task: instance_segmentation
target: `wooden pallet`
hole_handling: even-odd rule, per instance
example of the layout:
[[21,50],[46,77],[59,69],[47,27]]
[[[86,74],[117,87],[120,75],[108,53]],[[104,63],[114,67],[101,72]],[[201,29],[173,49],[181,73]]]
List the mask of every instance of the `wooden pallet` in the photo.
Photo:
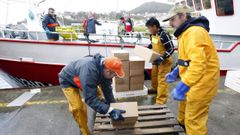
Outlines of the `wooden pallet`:
[[179,126],[177,121],[174,117],[174,116],[167,107],[168,106],[162,105],[147,105],[145,106],[139,106],[138,108],[139,116],[137,121],[134,127],[122,127],[117,129],[112,126],[111,121],[111,120],[108,115],[105,115],[97,114],[95,124],[94,131],[94,135],[146,135],[160,134],[177,135],[185,135],[184,130]]

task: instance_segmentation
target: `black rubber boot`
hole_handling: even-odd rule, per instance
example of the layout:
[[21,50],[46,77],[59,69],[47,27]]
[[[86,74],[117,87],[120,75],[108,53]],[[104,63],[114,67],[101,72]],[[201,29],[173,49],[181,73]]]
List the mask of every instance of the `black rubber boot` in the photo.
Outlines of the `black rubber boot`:
[[157,92],[157,90],[152,89],[148,89],[148,94],[156,94]]

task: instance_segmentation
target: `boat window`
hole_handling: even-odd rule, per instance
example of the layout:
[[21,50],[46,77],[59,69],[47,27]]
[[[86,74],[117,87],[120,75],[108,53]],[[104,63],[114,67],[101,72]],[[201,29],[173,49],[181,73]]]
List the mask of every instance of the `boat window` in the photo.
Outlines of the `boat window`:
[[202,4],[201,0],[194,0],[195,8],[197,10],[202,10]]
[[210,9],[211,8],[211,4],[210,0],[202,0],[204,8],[205,9]]
[[187,0],[187,5],[192,8],[193,8],[193,1],[191,0]]
[[218,16],[222,16],[233,15],[234,13],[233,0],[215,0],[216,9],[216,13]]

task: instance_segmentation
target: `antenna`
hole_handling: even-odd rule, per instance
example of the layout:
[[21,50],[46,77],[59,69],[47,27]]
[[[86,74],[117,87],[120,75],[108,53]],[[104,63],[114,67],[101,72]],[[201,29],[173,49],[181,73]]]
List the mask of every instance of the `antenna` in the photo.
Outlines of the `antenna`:
[[38,8],[40,4],[46,1],[47,0],[44,0],[40,1],[37,5]]

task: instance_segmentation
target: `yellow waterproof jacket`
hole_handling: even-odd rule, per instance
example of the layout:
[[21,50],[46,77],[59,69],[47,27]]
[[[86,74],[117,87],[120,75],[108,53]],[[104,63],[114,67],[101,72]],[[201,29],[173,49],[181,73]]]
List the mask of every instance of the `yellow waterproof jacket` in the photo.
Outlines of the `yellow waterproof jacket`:
[[173,54],[174,50],[174,45],[171,40],[171,36],[166,32],[162,29],[160,29],[156,35],[151,35],[152,47],[151,47],[153,51],[154,51],[160,54],[162,58],[165,62],[165,60],[171,61],[171,55]]
[[191,88],[187,94],[187,100],[206,99],[212,98],[216,94],[220,76],[220,70],[219,61],[216,49],[207,30],[200,26],[191,26],[184,31],[177,37],[179,45],[178,48],[178,59],[179,57],[178,63],[183,63],[179,67],[179,72],[181,79],[184,83]]

